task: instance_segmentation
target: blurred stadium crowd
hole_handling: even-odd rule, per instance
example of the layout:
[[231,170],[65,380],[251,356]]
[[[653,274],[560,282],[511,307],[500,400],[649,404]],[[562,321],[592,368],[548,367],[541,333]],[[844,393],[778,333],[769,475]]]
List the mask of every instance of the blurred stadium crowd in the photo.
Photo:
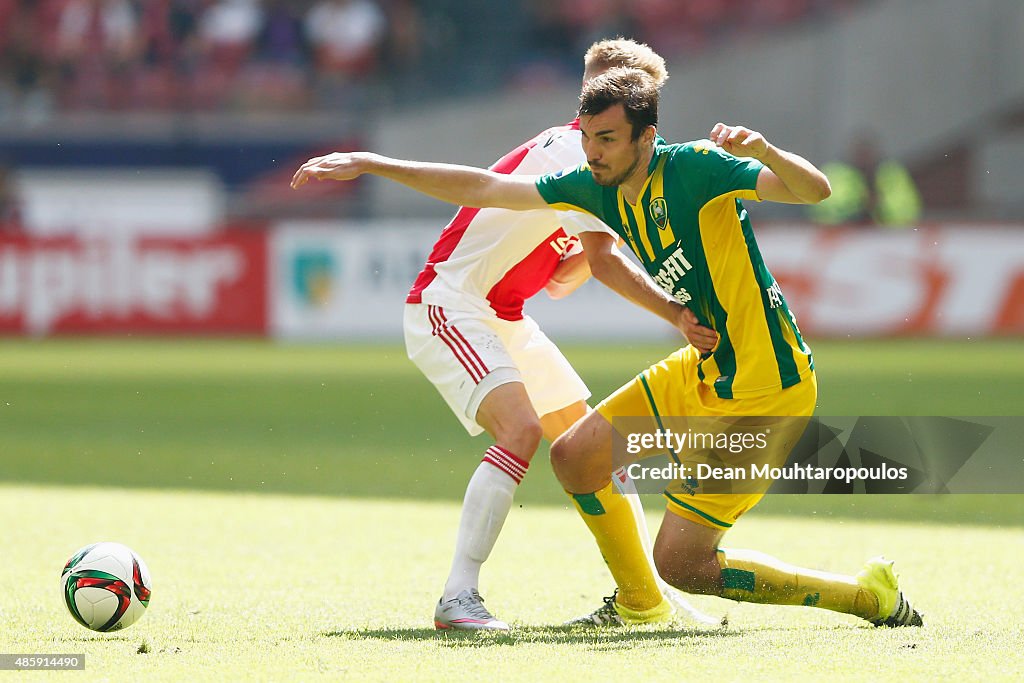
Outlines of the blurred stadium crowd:
[[[288,338],[339,338],[398,335],[392,302],[402,300],[452,209],[442,203],[366,183],[321,183],[294,193],[288,185],[296,166],[325,150],[374,149],[386,154],[474,163],[495,158],[548,118],[571,110],[586,47],[598,39],[623,34],[649,43],[673,65],[664,130],[675,139],[689,139],[723,115],[754,122],[819,164],[832,181],[832,198],[816,207],[758,205],[756,222],[775,276],[800,304],[801,325],[813,336],[1022,334],[1024,323],[1024,232],[1019,229],[1022,204],[1017,168],[1024,151],[1024,80],[1019,69],[1024,20],[1021,0],[928,0],[942,10],[921,14],[919,1],[879,0],[0,0],[0,334],[273,334]],[[608,338],[658,321],[627,305],[611,316],[613,301],[593,293],[592,308],[573,306],[575,318],[553,309],[544,326],[574,334],[608,319]]]
[[731,37],[844,11],[864,0],[512,0],[506,3],[460,3],[453,0],[35,0],[0,0],[0,114],[36,117],[75,111],[216,111],[244,109],[290,111],[357,105],[370,95],[393,94],[434,73],[450,73],[451,65],[472,62],[483,51],[508,57],[492,60],[499,72],[477,73],[468,84],[531,84],[579,74],[579,54],[594,39],[622,33],[644,40],[668,57],[691,54]]

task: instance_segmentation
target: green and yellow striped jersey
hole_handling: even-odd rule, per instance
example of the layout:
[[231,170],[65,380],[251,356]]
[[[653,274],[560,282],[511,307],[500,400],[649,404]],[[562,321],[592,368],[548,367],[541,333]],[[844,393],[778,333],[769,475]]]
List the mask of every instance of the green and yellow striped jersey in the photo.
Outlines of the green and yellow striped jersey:
[[552,209],[585,211],[603,220],[626,241],[653,279],[674,298],[692,310],[703,325],[716,329],[721,341],[711,353],[705,355],[698,369],[698,377],[724,399],[765,395],[796,384],[813,370],[813,359],[780,288],[763,261],[741,199],[758,199],[755,189],[762,164],[756,160],[736,158],[706,140],[682,144],[656,144],[647,179],[636,206],[628,204],[617,187],[606,187],[596,184],[587,165],[540,177],[536,187]]

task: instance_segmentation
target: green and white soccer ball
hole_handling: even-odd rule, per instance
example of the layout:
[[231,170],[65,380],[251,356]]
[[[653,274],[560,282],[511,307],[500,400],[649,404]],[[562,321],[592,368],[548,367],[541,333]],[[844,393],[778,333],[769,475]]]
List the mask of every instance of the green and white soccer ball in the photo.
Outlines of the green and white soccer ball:
[[77,551],[66,563],[61,578],[65,605],[78,623],[92,630],[104,632],[123,629],[137,621],[147,610],[151,593],[151,583],[149,571],[142,559],[129,548],[119,543],[102,542],[86,546]]

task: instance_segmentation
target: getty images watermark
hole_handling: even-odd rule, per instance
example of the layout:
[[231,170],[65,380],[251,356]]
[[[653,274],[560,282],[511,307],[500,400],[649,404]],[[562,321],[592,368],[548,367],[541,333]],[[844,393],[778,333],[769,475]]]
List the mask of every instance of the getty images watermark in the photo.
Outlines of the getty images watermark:
[[34,653],[18,654],[0,653],[0,671],[9,670],[85,670],[85,654],[48,654]]
[[908,480],[910,468],[885,465],[877,468],[829,467],[824,468],[807,465],[788,465],[784,467],[772,467],[767,464],[753,464],[737,467],[722,466],[718,467],[702,462],[692,466],[681,463],[669,463],[661,467],[646,467],[639,463],[633,463],[626,467],[626,473],[632,480],[669,480],[680,479],[736,481],[742,480],[763,481],[773,483],[777,480],[833,480],[848,483],[864,480]]
[[641,493],[786,493],[1024,493],[1024,455],[1018,445],[1024,441],[1024,417],[769,417],[660,417],[614,418],[614,458]]

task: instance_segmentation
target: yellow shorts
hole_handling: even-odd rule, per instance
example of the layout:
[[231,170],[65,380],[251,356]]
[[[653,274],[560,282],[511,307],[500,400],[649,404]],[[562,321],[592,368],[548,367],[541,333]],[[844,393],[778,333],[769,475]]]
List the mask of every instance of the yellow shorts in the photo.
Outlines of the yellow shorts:
[[[762,430],[766,424],[780,437],[771,441],[774,453],[736,454],[720,450],[710,454],[712,460],[731,466],[744,466],[754,456],[761,462],[767,457],[777,466],[783,463],[814,411],[817,395],[816,379],[813,372],[808,373],[798,384],[763,396],[737,399],[722,399],[696,377],[700,354],[693,346],[686,346],[646,370],[600,403],[595,409],[619,431],[623,421],[614,418],[640,418],[652,428],[664,428],[671,425],[717,423],[716,431],[751,431],[753,424]],[[740,516],[757,504],[764,495],[763,491],[738,493],[709,493],[694,489],[691,482],[674,482],[665,492],[669,509],[681,517],[712,528],[729,529]],[[698,461],[707,461],[709,453],[694,453]],[[639,421],[630,419],[629,424],[635,426]]]

